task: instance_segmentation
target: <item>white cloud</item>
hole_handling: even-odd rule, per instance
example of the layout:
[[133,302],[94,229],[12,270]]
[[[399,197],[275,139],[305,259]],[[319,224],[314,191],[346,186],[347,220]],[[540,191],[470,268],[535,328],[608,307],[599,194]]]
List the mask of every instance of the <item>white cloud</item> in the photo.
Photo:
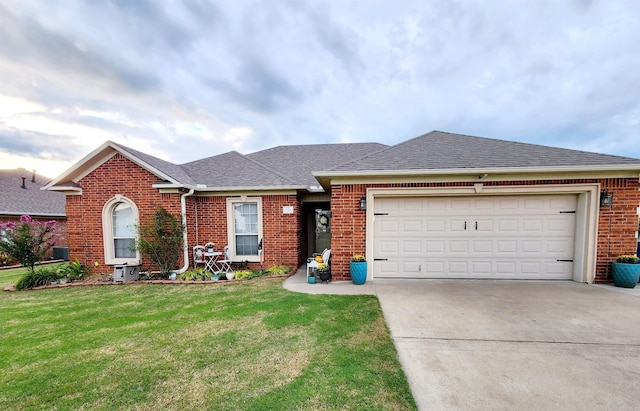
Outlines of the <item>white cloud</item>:
[[[520,3],[499,1],[293,2],[157,2],[153,1],[80,3],[71,8],[63,1],[35,2],[13,0],[0,5],[0,77],[0,124],[12,133],[17,129],[26,140],[47,135],[65,137],[75,146],[74,162],[108,138],[179,164],[232,149],[249,152],[279,144],[361,141],[378,141],[392,144],[435,129],[582,149],[589,147],[609,153],[640,157],[637,95],[640,90],[640,54],[634,52],[639,39],[640,10],[633,0],[545,2]],[[45,157],[34,143],[18,147],[3,147],[8,155]]]

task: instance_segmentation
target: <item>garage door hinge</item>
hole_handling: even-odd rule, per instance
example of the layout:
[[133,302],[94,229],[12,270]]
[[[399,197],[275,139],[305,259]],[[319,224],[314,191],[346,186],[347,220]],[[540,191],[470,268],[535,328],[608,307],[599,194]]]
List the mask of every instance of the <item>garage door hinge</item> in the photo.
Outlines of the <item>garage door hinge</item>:
[[571,259],[557,259],[557,262],[572,262],[575,260]]
[[386,258],[374,258],[374,261],[388,261],[388,259]]
[[375,216],[390,215],[388,213],[374,213],[374,217]]
[[560,211],[561,214],[576,214],[576,213],[575,209],[574,211]]

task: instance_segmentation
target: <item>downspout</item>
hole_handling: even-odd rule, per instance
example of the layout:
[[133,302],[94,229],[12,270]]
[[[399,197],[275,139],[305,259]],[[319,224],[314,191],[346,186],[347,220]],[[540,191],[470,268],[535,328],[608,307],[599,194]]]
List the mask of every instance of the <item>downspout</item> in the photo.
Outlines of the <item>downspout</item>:
[[191,188],[188,192],[181,195],[181,213],[183,228],[183,242],[184,262],[184,266],[175,272],[176,274],[180,274],[186,271],[189,267],[189,255],[190,255],[188,246],[187,231],[187,226],[186,203],[186,197],[193,195],[195,189]]

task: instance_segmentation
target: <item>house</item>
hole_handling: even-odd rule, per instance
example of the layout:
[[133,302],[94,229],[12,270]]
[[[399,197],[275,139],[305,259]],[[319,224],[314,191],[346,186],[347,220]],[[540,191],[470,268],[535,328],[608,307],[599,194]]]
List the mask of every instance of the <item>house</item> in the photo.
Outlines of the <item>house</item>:
[[[112,142],[103,144],[45,187],[49,190],[63,192],[67,195],[66,211],[69,221],[69,243],[72,257],[87,263],[99,261],[109,264],[146,264],[129,246],[134,240],[133,223],[151,215],[158,204],[175,214],[183,214],[187,226],[185,260],[190,259],[188,248],[211,241],[219,248],[229,244],[233,261],[248,261],[251,266],[282,264],[300,267],[310,253],[331,246],[333,279],[349,280],[349,260],[353,254],[367,253],[369,280],[379,278],[445,278],[558,279],[592,283],[609,280],[609,263],[619,254],[635,251],[638,227],[640,160],[636,159],[435,131],[393,146],[374,143],[281,146],[246,155],[234,151],[180,165],[174,164]],[[262,245],[262,262],[257,248]]]
[[[55,192],[47,191],[40,189],[51,179],[38,174],[34,171],[28,171],[22,167],[17,169],[6,169],[0,170],[0,224],[11,222],[19,222],[22,215],[30,215],[35,221],[44,222],[52,220],[56,221],[56,245],[61,246],[66,245],[67,239],[66,230],[65,195]],[[1,231],[0,238],[4,235]]]

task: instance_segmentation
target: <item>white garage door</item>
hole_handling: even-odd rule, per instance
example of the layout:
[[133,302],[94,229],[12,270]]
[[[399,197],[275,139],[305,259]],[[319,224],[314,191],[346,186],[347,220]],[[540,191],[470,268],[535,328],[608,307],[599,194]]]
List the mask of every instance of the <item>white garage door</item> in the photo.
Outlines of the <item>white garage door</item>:
[[530,195],[526,196],[456,197],[422,197],[376,198],[374,202],[374,251],[373,274],[375,278],[480,278],[503,279],[572,279],[577,195]]

